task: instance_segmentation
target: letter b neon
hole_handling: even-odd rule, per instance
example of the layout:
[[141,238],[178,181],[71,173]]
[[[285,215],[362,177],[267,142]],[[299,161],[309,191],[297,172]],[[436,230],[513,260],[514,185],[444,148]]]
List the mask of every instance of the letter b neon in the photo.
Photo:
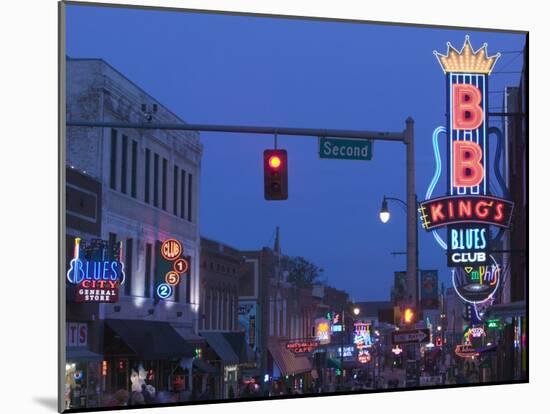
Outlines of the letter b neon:
[[480,127],[483,121],[484,115],[482,107],[480,105],[482,98],[481,93],[477,87],[469,84],[453,84],[453,129],[458,130],[474,130]]
[[483,155],[482,149],[477,143],[469,141],[453,141],[453,187],[474,187],[480,184],[484,177],[484,168],[481,162]]

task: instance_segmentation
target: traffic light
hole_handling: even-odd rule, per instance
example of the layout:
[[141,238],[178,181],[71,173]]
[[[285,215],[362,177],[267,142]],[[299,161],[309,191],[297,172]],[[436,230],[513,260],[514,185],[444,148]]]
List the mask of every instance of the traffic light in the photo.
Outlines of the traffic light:
[[402,314],[403,318],[403,323],[406,324],[410,324],[414,323],[415,319],[415,312],[414,308],[406,307],[408,308],[405,308]]
[[288,199],[288,171],[287,154],[286,150],[271,149],[271,150],[264,150],[264,198],[267,200],[284,200]]

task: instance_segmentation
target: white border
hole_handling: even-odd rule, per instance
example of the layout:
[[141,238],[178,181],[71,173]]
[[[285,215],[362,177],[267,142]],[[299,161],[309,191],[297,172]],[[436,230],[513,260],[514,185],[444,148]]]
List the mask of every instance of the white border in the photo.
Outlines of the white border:
[[[3,146],[0,165],[4,196],[2,205],[3,231],[2,244],[4,281],[10,274],[11,290],[4,290],[1,303],[4,339],[2,345],[4,379],[2,409],[6,412],[55,412],[57,352],[57,287],[55,282],[57,271],[57,19],[56,0],[7,1],[2,7],[2,89],[0,101],[3,117]],[[531,203],[530,264],[530,329],[531,385],[472,387],[437,391],[405,392],[264,402],[157,409],[157,413],[206,413],[222,411],[226,413],[279,413],[283,411],[327,413],[350,411],[425,413],[432,411],[461,414],[469,407],[484,413],[540,412],[541,403],[545,402],[550,368],[546,348],[549,340],[547,296],[550,288],[544,265],[546,237],[550,230],[546,211],[548,164],[545,160],[550,152],[547,130],[549,84],[545,69],[550,66],[545,46],[550,39],[550,32],[544,2],[527,2],[462,0],[459,8],[438,0],[420,1],[394,0],[390,2],[359,1],[253,0],[166,0],[146,1],[131,1],[136,4],[301,15],[432,24],[462,25],[531,30],[531,60],[530,193]],[[38,263],[40,271],[23,277],[22,263]],[[41,247],[32,251],[32,262],[25,248],[32,241]]]

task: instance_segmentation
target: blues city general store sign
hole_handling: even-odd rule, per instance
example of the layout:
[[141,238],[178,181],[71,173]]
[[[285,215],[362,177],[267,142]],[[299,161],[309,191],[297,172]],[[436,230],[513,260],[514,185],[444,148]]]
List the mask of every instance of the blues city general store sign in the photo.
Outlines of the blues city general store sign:
[[88,243],[85,242],[79,238],[75,238],[74,244],[73,257],[70,262],[66,276],[69,283],[75,286],[75,293],[74,300],[77,302],[117,302],[119,296],[118,292],[119,288],[125,281],[124,265],[121,260],[122,254],[122,242],[118,243],[110,243],[99,239],[95,239]]

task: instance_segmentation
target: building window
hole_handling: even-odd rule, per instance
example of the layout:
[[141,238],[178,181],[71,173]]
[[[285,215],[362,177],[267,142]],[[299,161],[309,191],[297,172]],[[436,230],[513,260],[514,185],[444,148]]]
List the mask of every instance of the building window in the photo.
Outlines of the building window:
[[127,175],[128,141],[128,137],[123,134],[122,137],[122,145],[121,168],[121,192],[126,194],[127,190]]
[[132,152],[131,175],[131,196],[135,198],[137,197],[137,142],[133,140],[132,141]]
[[115,233],[109,232],[109,248],[114,248],[115,245],[117,240],[117,234]]
[[186,173],[184,169],[181,169],[181,192],[180,196],[181,200],[180,205],[180,216],[181,218],[185,218],[185,194],[186,186],[185,182],[186,178]]
[[117,130],[111,128],[111,140],[110,163],[110,189],[116,189],[116,177],[117,155]]
[[131,294],[132,273],[133,247],[133,238],[126,239],[125,260],[124,266],[125,272],[124,289],[125,295],[130,296]]
[[187,217],[188,221],[192,221],[192,174],[189,174],[188,191],[188,213]]
[[153,205],[158,208],[158,193],[159,187],[158,189],[159,173],[159,156],[156,152],[154,155],[153,180],[154,180],[153,185]]
[[179,168],[176,166],[174,166],[173,173],[173,214],[177,216],[178,212],[178,188]]
[[165,210],[167,209],[167,163],[168,163],[167,159],[163,158],[162,165],[162,209]]
[[151,295],[151,276],[152,254],[152,244],[148,243],[146,244],[145,267],[145,285],[144,296],[146,297],[150,297]]
[[145,188],[144,201],[147,203],[151,202],[150,201],[150,150],[146,148],[145,153]]

